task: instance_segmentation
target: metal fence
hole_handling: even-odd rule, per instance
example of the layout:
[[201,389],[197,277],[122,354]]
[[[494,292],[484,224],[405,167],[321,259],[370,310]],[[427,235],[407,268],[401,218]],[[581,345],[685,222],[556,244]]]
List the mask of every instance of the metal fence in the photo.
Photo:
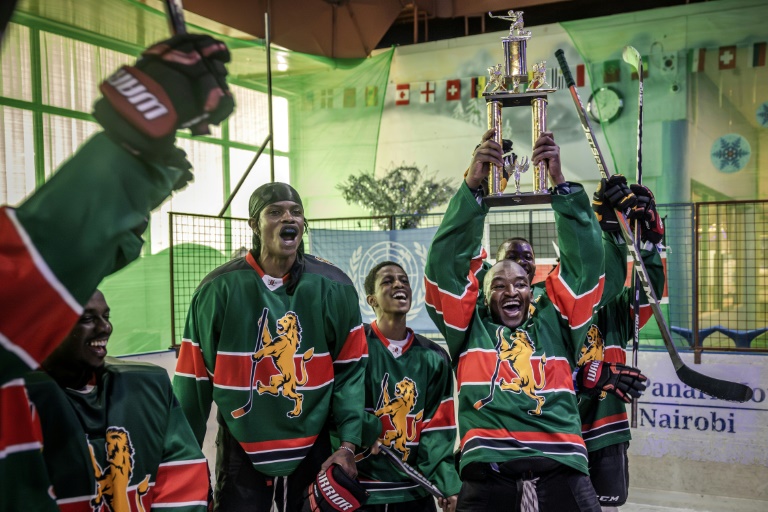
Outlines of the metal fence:
[[[768,230],[767,225],[768,201],[658,205],[665,221],[665,259],[667,282],[661,305],[679,350],[694,350],[698,358],[706,350],[756,352],[768,352]],[[170,252],[172,328],[174,346],[181,342],[185,317],[193,291],[208,272],[234,257],[242,256],[251,246],[252,232],[245,219],[184,214],[171,212],[169,225],[172,247]],[[531,242],[536,251],[537,266],[546,270],[555,265],[557,254],[554,220],[551,208],[528,208],[492,209],[487,216],[483,242],[493,260],[498,245],[509,237],[522,236]],[[348,237],[350,231],[365,232],[397,228],[399,217],[391,216],[308,220],[307,251],[312,253],[312,229],[335,230]],[[641,346],[648,349],[663,347],[663,342],[655,322],[651,322],[641,331]],[[419,227],[439,226],[443,214],[422,216]]]

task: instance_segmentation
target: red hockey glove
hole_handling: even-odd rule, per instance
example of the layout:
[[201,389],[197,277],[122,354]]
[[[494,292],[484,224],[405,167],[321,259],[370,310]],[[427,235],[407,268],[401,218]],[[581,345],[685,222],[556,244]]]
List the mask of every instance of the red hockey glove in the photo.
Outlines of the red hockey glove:
[[646,187],[641,185],[633,184],[630,188],[637,198],[637,204],[629,214],[630,219],[639,219],[641,223],[641,240],[657,244],[661,242],[665,232],[663,221],[658,214],[654,196],[651,190]]
[[145,50],[135,66],[123,66],[100,85],[103,96],[94,106],[94,116],[110,137],[144,159],[164,163],[173,148],[176,130],[200,124],[218,124],[229,116],[234,108],[234,101],[227,85],[225,64],[231,59],[225,44],[206,35],[183,34],[158,43]]
[[645,382],[647,378],[636,368],[617,363],[607,363],[603,361],[594,360],[587,363],[578,370],[576,380],[580,392],[590,395],[596,395],[602,392],[612,393],[625,402],[630,404],[631,398],[638,398],[646,388]]
[[592,206],[602,229],[608,232],[619,231],[620,227],[614,209],[618,209],[626,214],[637,203],[637,199],[627,184],[626,178],[620,174],[615,174],[608,179],[603,178],[593,196]]
[[369,497],[369,493],[360,485],[358,481],[350,477],[336,464],[332,464],[328,469],[319,473],[314,481],[309,486],[306,492],[306,499],[301,512],[323,512],[352,511],[356,510],[363,506]]

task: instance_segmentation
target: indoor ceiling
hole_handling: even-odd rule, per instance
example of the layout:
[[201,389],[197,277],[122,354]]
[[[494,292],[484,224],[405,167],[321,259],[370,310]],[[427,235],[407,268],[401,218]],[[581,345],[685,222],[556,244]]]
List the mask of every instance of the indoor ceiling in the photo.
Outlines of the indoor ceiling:
[[360,58],[369,55],[373,49],[445,39],[509,29],[509,22],[488,17],[486,13],[505,14],[511,9],[524,11],[525,26],[532,26],[697,2],[707,0],[640,0],[630,1],[606,0],[316,0],[184,0],[185,10],[259,38],[265,38],[265,12],[270,8],[271,42],[294,51],[337,58]]

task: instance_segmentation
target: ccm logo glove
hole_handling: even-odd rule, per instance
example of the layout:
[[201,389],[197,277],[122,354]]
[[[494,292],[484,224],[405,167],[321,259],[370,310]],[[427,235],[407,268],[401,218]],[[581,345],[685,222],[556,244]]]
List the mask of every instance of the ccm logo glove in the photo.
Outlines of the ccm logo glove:
[[607,232],[620,231],[619,224],[614,209],[618,209],[626,215],[637,202],[637,198],[628,185],[625,177],[620,174],[614,174],[608,179],[603,178],[593,196],[592,206],[602,229]]
[[646,187],[641,185],[633,184],[630,188],[637,198],[637,203],[628,216],[641,222],[641,240],[650,242],[655,245],[661,242],[663,238],[665,229],[663,222],[657,211],[654,195],[651,190]]
[[301,512],[324,512],[353,511],[363,506],[368,498],[369,494],[358,482],[347,475],[338,464],[332,464],[328,469],[319,473],[315,481],[310,484],[306,492],[306,500]]
[[638,398],[646,388],[647,379],[638,369],[618,363],[610,363],[594,360],[587,363],[578,370],[576,380],[580,392],[589,395],[596,395],[602,392],[607,392],[615,395],[626,403],[630,403],[632,398]]

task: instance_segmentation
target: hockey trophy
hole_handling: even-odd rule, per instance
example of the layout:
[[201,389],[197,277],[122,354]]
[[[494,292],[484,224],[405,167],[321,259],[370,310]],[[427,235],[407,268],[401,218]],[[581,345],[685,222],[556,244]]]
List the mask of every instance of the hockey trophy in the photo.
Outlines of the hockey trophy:
[[[495,128],[494,140],[502,146],[502,108],[527,106],[531,106],[532,122],[532,146],[546,128],[547,108],[547,94],[557,91],[546,82],[546,62],[540,62],[534,65],[529,79],[526,58],[527,43],[531,36],[531,32],[523,28],[523,12],[510,10],[506,16],[494,16],[489,12],[490,17],[511,21],[510,34],[502,39],[504,62],[488,68],[490,76],[482,97],[486,98],[488,128]],[[515,162],[505,159],[505,169],[492,163],[488,180],[488,192],[483,201],[490,206],[506,206],[550,203],[551,199],[547,186],[548,178],[547,162],[542,162],[532,166],[533,186],[532,192],[520,192],[520,175],[528,170],[528,158]],[[503,172],[506,168],[510,177],[514,177],[515,189],[514,194],[503,189]]]

